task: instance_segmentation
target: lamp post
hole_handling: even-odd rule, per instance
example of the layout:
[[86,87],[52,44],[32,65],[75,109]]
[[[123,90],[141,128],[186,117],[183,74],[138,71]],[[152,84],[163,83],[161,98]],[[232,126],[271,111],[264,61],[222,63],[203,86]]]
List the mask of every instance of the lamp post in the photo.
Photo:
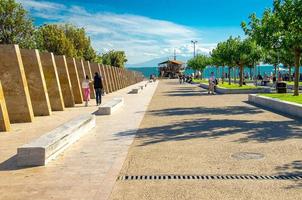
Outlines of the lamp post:
[[194,42],[192,39],[191,43],[193,44],[194,48],[194,55],[193,53],[194,57],[195,59],[196,53],[196,44],[199,42],[195,40]]

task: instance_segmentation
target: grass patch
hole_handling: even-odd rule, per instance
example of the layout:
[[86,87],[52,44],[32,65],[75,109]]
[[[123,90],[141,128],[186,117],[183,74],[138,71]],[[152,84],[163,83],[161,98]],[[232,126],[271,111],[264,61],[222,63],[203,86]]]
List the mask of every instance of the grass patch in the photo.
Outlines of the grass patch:
[[301,104],[302,104],[302,95],[297,96],[293,96],[293,94],[261,94],[261,96],[271,97],[272,98],[279,99],[285,101]]
[[197,79],[193,78],[192,81],[196,83],[207,83],[208,85],[208,80],[206,79]]
[[[287,81],[285,82],[289,85],[292,85],[293,87],[294,83],[293,81]],[[302,82],[299,82],[299,85],[302,85]]]
[[240,88],[239,84],[234,84],[233,82],[230,86],[229,84],[225,82],[224,84],[220,83],[219,82],[218,87],[222,88],[231,89],[262,89],[262,87],[258,87],[251,85],[244,85],[241,87]]

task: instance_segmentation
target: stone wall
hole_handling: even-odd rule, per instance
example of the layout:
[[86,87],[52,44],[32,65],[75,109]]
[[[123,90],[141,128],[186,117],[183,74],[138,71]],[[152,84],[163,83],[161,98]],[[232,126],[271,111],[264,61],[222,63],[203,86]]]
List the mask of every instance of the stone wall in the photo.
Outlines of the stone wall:
[[5,100],[3,91],[2,86],[0,81],[0,132],[3,131],[10,131],[10,123],[8,114]]
[[[104,88],[104,92],[108,94],[144,80],[141,73],[131,71],[106,65],[80,60],[73,58],[67,58],[63,55],[57,56],[47,52],[40,52],[37,50],[19,49],[18,45],[0,45],[0,132],[10,130],[10,123],[16,123],[31,122],[35,116],[44,116],[51,115],[53,111],[63,111],[65,107],[73,107],[77,104],[83,104],[82,82],[87,74],[92,81],[95,71],[101,75]],[[95,97],[93,86],[91,83],[91,98]]]

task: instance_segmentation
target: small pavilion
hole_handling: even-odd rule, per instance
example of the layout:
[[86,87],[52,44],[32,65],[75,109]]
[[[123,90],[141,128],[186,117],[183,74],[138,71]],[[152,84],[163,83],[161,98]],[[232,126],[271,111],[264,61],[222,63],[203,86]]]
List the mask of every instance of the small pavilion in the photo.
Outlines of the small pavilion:
[[176,78],[185,70],[185,66],[183,62],[182,61],[174,60],[168,60],[164,62],[158,64],[159,72],[160,77],[172,78]]

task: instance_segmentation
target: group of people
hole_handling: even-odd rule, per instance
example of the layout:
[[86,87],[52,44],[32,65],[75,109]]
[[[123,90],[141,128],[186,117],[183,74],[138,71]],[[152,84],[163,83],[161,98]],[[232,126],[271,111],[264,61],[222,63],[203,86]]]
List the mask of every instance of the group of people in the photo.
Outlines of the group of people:
[[96,103],[97,106],[101,105],[102,101],[103,89],[102,79],[98,72],[95,72],[95,75],[93,80],[90,79],[88,75],[86,75],[86,76],[82,83],[82,87],[84,96],[85,106],[87,107],[90,100],[91,91],[90,89],[90,85],[93,84],[95,93]]
[[188,83],[192,83],[193,79],[193,77],[192,76],[188,76],[180,74],[178,77],[179,79],[179,83],[182,84],[186,82]]

